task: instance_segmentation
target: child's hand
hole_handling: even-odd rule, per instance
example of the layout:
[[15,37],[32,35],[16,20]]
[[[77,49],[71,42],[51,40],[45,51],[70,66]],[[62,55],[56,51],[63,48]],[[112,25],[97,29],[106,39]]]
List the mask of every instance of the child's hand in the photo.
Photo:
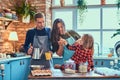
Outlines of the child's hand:
[[81,38],[77,40],[74,44],[76,45],[77,44],[82,45],[82,41]]

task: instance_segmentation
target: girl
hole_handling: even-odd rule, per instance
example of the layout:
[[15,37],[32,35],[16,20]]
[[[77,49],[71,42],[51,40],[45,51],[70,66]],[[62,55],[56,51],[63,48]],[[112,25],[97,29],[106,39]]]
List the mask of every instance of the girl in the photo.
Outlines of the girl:
[[93,45],[94,41],[92,36],[88,34],[84,34],[80,40],[79,38],[76,42],[76,44],[72,45],[72,46],[68,44],[66,45],[68,49],[72,50],[76,51],[75,52],[71,59],[75,61],[76,64],[76,68],[78,71],[78,67],[80,63],[83,63],[88,62],[88,70],[89,72],[92,68],[93,71],[93,57],[92,59],[93,53]]

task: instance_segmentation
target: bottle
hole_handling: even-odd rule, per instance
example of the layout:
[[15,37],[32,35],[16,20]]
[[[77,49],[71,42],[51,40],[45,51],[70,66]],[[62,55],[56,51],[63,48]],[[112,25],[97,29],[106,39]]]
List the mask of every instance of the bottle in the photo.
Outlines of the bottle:
[[114,62],[114,69],[119,69],[118,66],[118,59],[115,59]]
[[110,61],[110,68],[113,69],[114,67],[114,62],[112,61]]

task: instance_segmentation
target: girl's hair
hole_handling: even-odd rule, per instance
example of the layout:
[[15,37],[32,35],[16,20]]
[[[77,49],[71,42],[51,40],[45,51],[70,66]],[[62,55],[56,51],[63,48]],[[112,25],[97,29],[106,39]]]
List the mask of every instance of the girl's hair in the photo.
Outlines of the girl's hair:
[[82,38],[83,44],[83,48],[89,49],[93,49],[94,41],[93,37],[92,36],[88,34],[84,34]]
[[53,25],[51,33],[51,41],[52,43],[57,42],[60,38],[60,33],[59,29],[57,25],[58,23],[62,23],[64,30],[65,28],[65,24],[63,20],[59,18],[57,18],[53,23]]

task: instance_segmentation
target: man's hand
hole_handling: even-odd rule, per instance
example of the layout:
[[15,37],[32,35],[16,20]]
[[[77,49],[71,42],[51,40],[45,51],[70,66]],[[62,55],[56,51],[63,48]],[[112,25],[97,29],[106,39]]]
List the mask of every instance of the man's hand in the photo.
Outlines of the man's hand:
[[27,53],[28,55],[32,54],[33,48],[33,46],[29,46],[31,47],[29,48]]

